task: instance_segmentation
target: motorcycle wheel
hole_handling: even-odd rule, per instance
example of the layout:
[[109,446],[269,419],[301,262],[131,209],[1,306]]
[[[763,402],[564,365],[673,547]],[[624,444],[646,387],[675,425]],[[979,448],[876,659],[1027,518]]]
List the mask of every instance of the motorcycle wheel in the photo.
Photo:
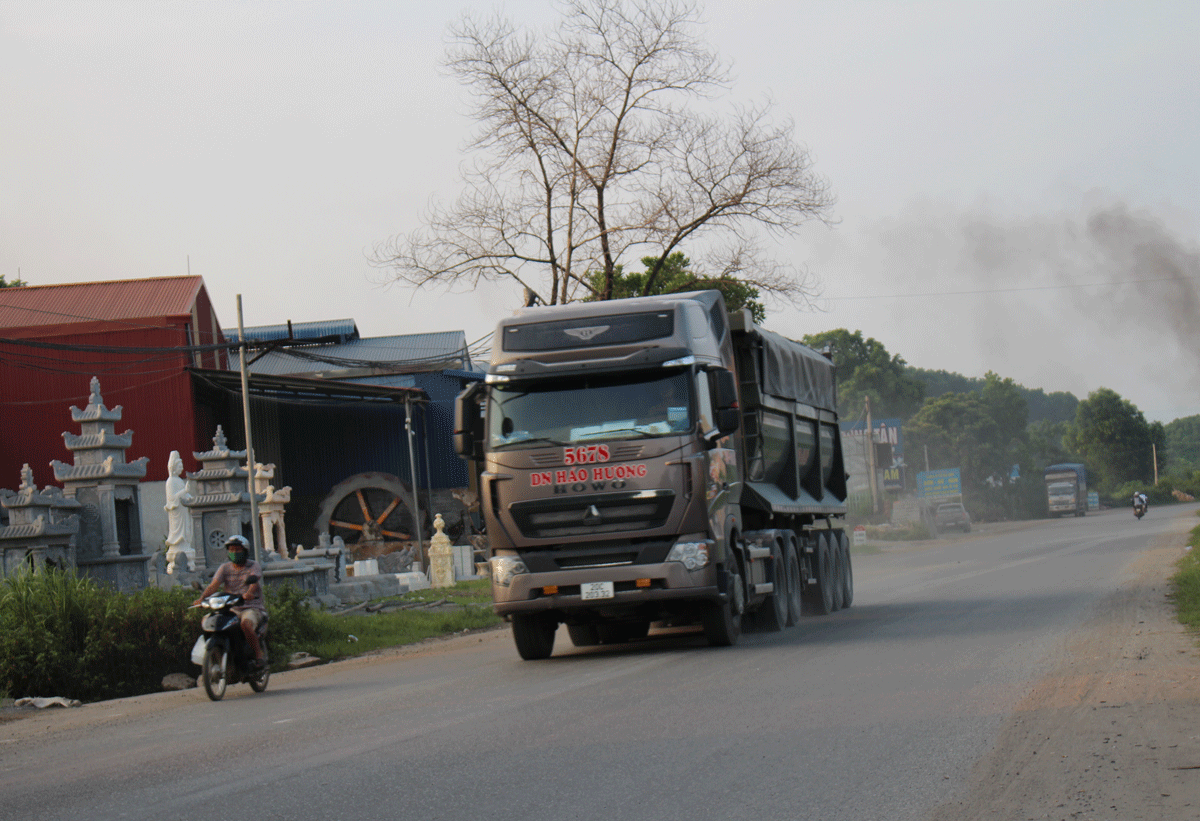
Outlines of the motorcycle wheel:
[[222,662],[226,653],[215,647],[209,647],[205,653],[202,669],[202,678],[205,691],[209,698],[214,701],[218,701],[222,699],[226,691],[228,682],[226,671],[222,669]]
[[[257,693],[261,693],[267,689],[270,676],[270,672],[269,660],[264,667],[249,677],[248,682],[253,691]],[[264,660],[269,659],[267,644],[265,639],[260,639]]]

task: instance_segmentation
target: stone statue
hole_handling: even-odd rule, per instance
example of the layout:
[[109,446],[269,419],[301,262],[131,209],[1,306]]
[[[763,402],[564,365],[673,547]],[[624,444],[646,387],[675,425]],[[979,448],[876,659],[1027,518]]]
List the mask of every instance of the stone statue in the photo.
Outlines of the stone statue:
[[453,560],[453,549],[450,538],[443,532],[445,524],[440,513],[435,516],[434,523],[436,534],[432,537],[429,550],[430,562],[430,581],[433,588],[453,587],[456,581]]
[[182,558],[184,565],[182,570],[189,572],[195,571],[195,550],[193,544],[191,513],[184,505],[185,500],[190,500],[188,481],[182,477],[184,467],[179,451],[172,451],[169,457],[168,464],[169,477],[165,484],[166,511],[168,515],[168,533],[166,538],[168,573],[176,576],[178,563]]

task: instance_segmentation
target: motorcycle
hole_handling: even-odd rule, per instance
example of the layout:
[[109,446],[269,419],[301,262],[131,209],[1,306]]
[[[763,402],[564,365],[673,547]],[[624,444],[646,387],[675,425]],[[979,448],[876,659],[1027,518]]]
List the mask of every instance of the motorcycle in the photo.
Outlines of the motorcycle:
[[[201,623],[202,632],[192,649],[191,661],[201,667],[201,678],[207,696],[215,702],[224,697],[228,684],[247,682],[255,693],[266,691],[270,675],[268,656],[268,622],[264,619],[257,632],[262,652],[264,664],[257,669],[254,664],[254,656],[245,639],[238,614],[232,611],[244,603],[243,597],[235,594],[219,593],[204,599],[198,607],[210,611],[203,616]],[[251,583],[258,580],[251,576]]]
[[1147,505],[1138,501],[1133,507],[1133,511],[1136,518],[1140,520],[1147,512]]

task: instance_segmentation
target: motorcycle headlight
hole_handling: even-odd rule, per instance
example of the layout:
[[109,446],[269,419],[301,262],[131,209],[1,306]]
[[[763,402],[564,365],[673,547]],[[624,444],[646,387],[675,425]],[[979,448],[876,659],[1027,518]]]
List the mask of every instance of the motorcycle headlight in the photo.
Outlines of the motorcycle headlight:
[[509,556],[497,556],[490,559],[491,575],[494,582],[501,586],[509,586],[514,576],[530,572],[525,563],[519,557]]
[[674,545],[665,560],[680,562],[689,570],[696,570],[707,566],[710,561],[710,542],[696,542],[688,541],[686,542],[679,542]]

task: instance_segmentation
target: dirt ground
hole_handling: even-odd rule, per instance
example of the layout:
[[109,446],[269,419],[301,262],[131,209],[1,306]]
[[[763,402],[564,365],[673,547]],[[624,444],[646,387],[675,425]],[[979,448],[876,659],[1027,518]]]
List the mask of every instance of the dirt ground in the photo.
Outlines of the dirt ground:
[[1200,654],[1193,639],[1176,620],[1167,582],[1183,549],[1179,534],[1162,538],[1137,560],[1126,583],[1109,600],[1101,613],[1073,633],[1052,659],[1053,670],[1035,685],[1003,727],[992,751],[975,766],[965,796],[935,810],[932,821],[1020,821],[1024,819],[1131,821],[1135,819],[1200,819]]

